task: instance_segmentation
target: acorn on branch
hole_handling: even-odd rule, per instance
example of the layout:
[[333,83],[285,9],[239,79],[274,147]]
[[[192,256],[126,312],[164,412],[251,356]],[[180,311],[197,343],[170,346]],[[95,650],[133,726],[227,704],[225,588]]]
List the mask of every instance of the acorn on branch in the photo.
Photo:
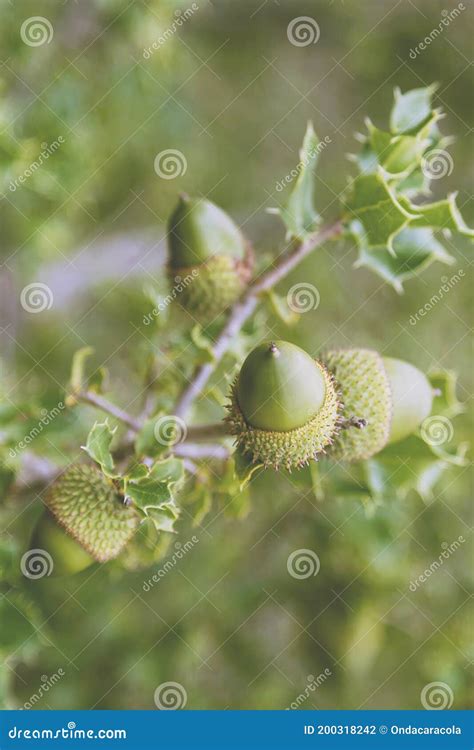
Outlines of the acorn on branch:
[[232,388],[227,420],[239,450],[255,463],[274,468],[299,468],[322,455],[345,461],[366,460],[379,452],[389,443],[398,441],[413,433],[430,412],[432,404],[432,390],[428,379],[414,366],[402,361],[383,357],[375,351],[364,349],[328,351],[323,363],[313,359],[299,347],[284,341],[276,341],[259,345],[248,355]]
[[169,221],[168,234],[168,245],[169,249],[168,272],[171,286],[176,290],[176,298],[184,309],[200,320],[210,321],[230,307],[239,297],[251,279],[254,263],[254,258],[252,248],[230,216],[212,202],[204,199],[194,199],[181,194],[178,204]]
[[305,465],[312,459],[318,459],[331,444],[338,430],[340,404],[333,378],[323,365],[310,357],[304,350],[288,342],[277,341],[260,344],[248,355],[232,388],[231,402],[227,419],[239,449],[252,458],[253,462],[277,469],[284,467],[290,470]]
[[[46,505],[50,514],[41,518],[38,532],[51,549],[46,548],[50,553],[54,562],[67,570],[69,556],[69,563],[74,568],[85,564],[89,557],[90,563],[96,561],[102,563],[117,557],[138,528],[140,521],[139,515],[133,508],[126,505],[111,479],[105,477],[97,467],[85,464],[71,465],[53,483],[46,497]],[[77,546],[86,553],[87,557],[77,555]],[[58,533],[51,523],[59,524]],[[64,531],[67,536],[67,541],[60,536]],[[58,558],[56,562],[55,551]]]

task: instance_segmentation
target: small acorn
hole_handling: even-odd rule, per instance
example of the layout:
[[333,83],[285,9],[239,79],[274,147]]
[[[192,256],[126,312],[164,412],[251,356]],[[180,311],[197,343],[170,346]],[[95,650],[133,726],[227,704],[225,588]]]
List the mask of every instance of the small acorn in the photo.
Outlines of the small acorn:
[[393,405],[393,410],[388,443],[398,442],[413,433],[426,418],[430,415],[433,401],[433,389],[426,376],[419,370],[409,363],[398,359],[384,357],[383,361],[389,380]]
[[247,285],[252,275],[254,260],[252,248],[230,216],[212,202],[204,199],[194,199],[182,194],[177,206],[169,220],[168,237],[169,256],[168,269],[170,284],[177,289],[176,298],[183,308],[199,319],[210,321],[234,303]]
[[266,467],[294,469],[307,464],[310,459],[318,459],[331,444],[337,432],[340,404],[333,379],[325,367],[296,345],[282,341],[260,344],[248,355],[232,388],[231,401],[227,418],[239,449],[250,456],[255,463],[261,463]]
[[377,352],[366,349],[348,349],[328,352],[324,358],[324,362],[334,377],[340,389],[343,405],[343,426],[331,451],[331,456],[348,461],[357,461],[367,459],[381,450],[388,441],[392,414],[392,402],[389,378],[382,358]]
[[49,512],[43,512],[35,528],[31,542],[31,548],[44,550],[49,553],[53,562],[52,571],[53,575],[61,576],[72,575],[80,572],[96,562],[94,558],[72,537],[60,526]]
[[139,526],[140,519],[133,507],[126,506],[118,493],[112,481],[106,477],[93,465],[79,464],[68,467],[52,485],[46,497],[47,507],[56,520],[64,529],[95,561],[105,562],[116,557],[131,538]]

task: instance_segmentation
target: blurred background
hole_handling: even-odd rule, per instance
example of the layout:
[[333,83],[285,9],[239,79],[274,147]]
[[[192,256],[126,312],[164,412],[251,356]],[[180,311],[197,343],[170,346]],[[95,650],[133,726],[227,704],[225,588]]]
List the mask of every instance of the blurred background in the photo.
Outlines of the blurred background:
[[[182,320],[171,315],[165,332],[141,324],[151,305],[143,287],[164,284],[165,223],[180,191],[206,196],[230,212],[254,243],[259,256],[276,254],[285,241],[279,221],[264,210],[282,202],[276,186],[295,165],[307,120],[311,119],[320,139],[331,138],[321,157],[316,184],[317,208],[327,220],[338,215],[340,193],[353,169],[344,156],[358,146],[352,135],[363,128],[365,115],[385,128],[395,85],[404,90],[439,81],[435,102],[447,112],[442,131],[453,135],[453,173],[434,185],[440,196],[459,189],[459,204],[469,224],[474,219],[470,183],[472,92],[470,68],[472,9],[463,11],[423,52],[409,54],[441,21],[446,4],[433,0],[301,2],[297,0],[128,2],[120,0],[1,2],[0,111],[0,388],[4,410],[53,409],[63,398],[73,352],[88,343],[96,348],[95,366],[105,364],[111,372],[112,398],[133,412],[139,409],[135,380],[142,376],[150,348],[157,353]],[[250,506],[225,515],[218,497],[197,526],[186,511],[179,525],[179,544],[196,537],[199,541],[148,591],[146,583],[160,566],[132,573],[115,564],[93,568],[71,579],[31,581],[9,579],[42,506],[37,490],[1,499],[0,698],[3,707],[21,707],[44,686],[35,708],[153,709],[156,687],[171,680],[185,687],[188,709],[278,709],[295,703],[303,708],[419,708],[423,686],[440,681],[451,687],[454,708],[468,708],[472,673],[472,613],[469,609],[471,546],[467,542],[414,593],[409,584],[456,538],[469,539],[471,485],[466,467],[447,473],[429,502],[412,492],[367,512],[357,499],[335,496],[319,503],[295,478],[266,473],[252,484]],[[328,246],[307,259],[281,287],[309,278],[320,290],[321,304],[290,330],[278,323],[273,329],[314,353],[330,346],[364,345],[413,362],[423,370],[451,369],[459,373],[458,398],[470,405],[471,252],[464,241],[450,239],[447,246],[466,276],[414,326],[409,318],[435,294],[451,269],[436,263],[408,283],[403,297],[365,269],[353,270],[356,251],[349,243]],[[63,464],[77,457],[95,415],[86,408],[58,416],[33,447],[47,459]],[[43,315],[28,315],[18,302],[24,285],[40,281],[52,290],[55,302]],[[287,558],[294,549],[316,550],[322,567],[317,576],[297,581],[287,573]],[[287,26],[297,16],[311,16],[321,29],[318,43],[300,47],[288,43]],[[165,149],[179,149],[186,163],[177,179],[163,179],[155,169],[155,156]],[[25,43],[25,20],[41,15],[47,41]],[[468,412],[456,421],[456,440],[468,438]],[[176,382],[174,367],[167,363],[161,375]],[[177,373],[189,366],[180,360]]]

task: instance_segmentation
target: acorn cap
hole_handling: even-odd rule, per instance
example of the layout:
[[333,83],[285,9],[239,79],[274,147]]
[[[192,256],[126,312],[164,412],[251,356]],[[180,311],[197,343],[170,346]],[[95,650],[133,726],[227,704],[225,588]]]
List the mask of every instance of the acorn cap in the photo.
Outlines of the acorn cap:
[[78,573],[95,563],[94,558],[74,539],[61,527],[49,512],[44,512],[40,517],[33,533],[31,544],[32,548],[44,550],[49,553],[53,561],[53,567],[52,574],[60,576]]
[[431,413],[433,397],[432,387],[426,376],[418,369],[407,362],[397,359],[384,357],[383,361],[389,380],[392,395],[393,411],[388,442],[393,443],[403,439],[413,433],[419,426]]
[[135,532],[140,522],[139,516],[133,508],[126,506],[111,480],[107,478],[94,466],[81,464],[70,466],[52,485],[46,498],[46,505],[60,525],[97,561],[104,562],[116,557]]
[[323,366],[298,347],[288,342],[276,341],[265,343],[255,348],[248,356],[232,389],[228,420],[240,451],[250,455],[253,461],[278,469],[283,466],[289,469],[302,466],[312,459],[317,459],[331,442],[337,429],[339,402],[332,378]]
[[246,242],[240,230],[228,214],[212,202],[204,199],[194,199],[181,194],[178,204],[169,221],[168,236],[170,265],[174,268],[185,268],[203,264],[215,255],[224,255],[235,260],[243,260],[246,253]]
[[[344,406],[342,415],[348,429],[341,429],[332,449],[330,455],[336,458],[351,461],[365,460],[382,450],[388,440],[392,413],[392,400],[389,380],[382,358],[377,352],[366,349],[348,349],[328,352],[324,358],[327,367],[332,372],[340,390]],[[350,424],[359,421],[360,429]]]

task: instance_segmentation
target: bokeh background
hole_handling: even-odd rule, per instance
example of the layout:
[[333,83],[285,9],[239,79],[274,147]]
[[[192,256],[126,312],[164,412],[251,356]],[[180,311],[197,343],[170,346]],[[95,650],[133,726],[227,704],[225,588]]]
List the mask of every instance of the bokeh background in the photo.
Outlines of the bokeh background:
[[[31,401],[50,409],[62,399],[73,351],[88,343],[96,348],[95,365],[106,364],[111,373],[112,398],[132,411],[139,408],[135,379],[142,374],[149,347],[159,353],[161,332],[143,328],[142,317],[150,308],[143,285],[163,283],[164,226],[179,191],[206,196],[231,212],[262,254],[276,254],[283,244],[282,227],[263,210],[282,201],[276,185],[294,165],[308,118],[320,136],[332,139],[321,157],[316,184],[318,209],[327,219],[337,215],[340,195],[352,168],[344,156],[358,145],[353,137],[368,114],[380,127],[386,125],[394,85],[404,90],[439,81],[435,102],[446,110],[443,131],[454,135],[452,174],[434,186],[440,195],[457,188],[465,218],[473,219],[470,179],[472,92],[470,73],[472,9],[464,11],[427,49],[412,59],[409,52],[440,22],[446,4],[433,0],[301,2],[297,0],[200,0],[190,18],[148,57],[143,54],[192,4],[185,2],[98,0],[1,3],[0,118],[0,301],[1,385],[4,407],[25,409]],[[466,708],[470,700],[473,620],[469,607],[471,546],[465,543],[422,588],[410,592],[409,583],[439,556],[443,542],[469,538],[471,486],[467,467],[446,474],[429,503],[413,493],[367,512],[362,503],[336,495],[320,503],[292,477],[267,474],[252,484],[250,509],[228,516],[215,496],[210,513],[195,527],[185,512],[179,526],[181,543],[195,535],[200,542],[148,593],[142,587],[155,571],[130,572],[110,564],[69,579],[8,582],[9,565],[26,546],[42,502],[37,490],[1,499],[3,581],[0,604],[0,701],[6,707],[20,707],[61,668],[65,675],[36,703],[36,708],[154,708],[154,690],[165,681],[183,684],[189,709],[284,709],[304,693],[302,708],[419,708],[422,687],[437,680],[451,686],[454,708]],[[290,330],[276,323],[273,330],[314,352],[329,346],[366,345],[429,369],[447,368],[459,372],[458,396],[470,406],[470,251],[466,243],[451,239],[447,245],[466,277],[414,327],[409,319],[441,286],[447,268],[436,263],[408,284],[402,297],[366,270],[354,270],[355,250],[349,243],[324,248],[307,260],[281,287],[309,278],[320,290],[321,304]],[[63,463],[76,457],[95,415],[86,408],[59,416],[34,446],[44,458]],[[38,279],[53,289],[54,305],[43,315],[27,315],[19,304],[20,289]],[[301,547],[317,551],[322,567],[318,576],[298,581],[287,574],[287,555]],[[289,21],[304,14],[317,20],[321,36],[315,45],[295,47],[286,38]],[[157,152],[177,148],[186,156],[187,172],[175,180],[160,179],[153,166]],[[55,33],[50,42],[34,48],[21,41],[21,23],[35,14],[48,18]],[[10,186],[45,146],[60,138],[61,145],[25,183],[13,191]],[[468,438],[468,418],[456,420],[456,440]],[[314,692],[306,687],[327,668],[331,673]]]

